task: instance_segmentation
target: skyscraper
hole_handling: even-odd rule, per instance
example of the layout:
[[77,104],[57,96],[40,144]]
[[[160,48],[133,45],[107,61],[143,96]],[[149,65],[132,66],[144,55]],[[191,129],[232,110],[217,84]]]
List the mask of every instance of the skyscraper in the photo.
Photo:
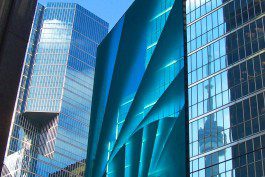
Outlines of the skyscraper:
[[10,127],[15,104],[16,100],[17,93],[19,86],[19,82],[22,70],[24,56],[29,38],[32,23],[35,9],[36,5],[36,0],[1,0],[0,3],[0,101],[0,121],[1,119],[0,128],[0,169],[2,168],[9,132]]
[[98,45],[108,32],[108,24],[87,10],[76,4],[72,3],[48,3],[46,7],[38,5],[36,11],[24,63],[23,74],[21,78],[17,101],[9,138],[4,165],[1,176],[52,176],[56,175],[71,176],[84,176],[85,165],[87,152],[87,146],[93,84],[96,51]]
[[260,177],[265,175],[265,114],[264,100],[265,76],[265,59],[264,22],[265,6],[264,1],[256,0],[212,0],[206,1],[194,0],[187,0],[186,4],[187,20],[187,33],[189,98],[189,127],[190,177],[213,176]]
[[164,1],[158,0],[136,0],[103,41],[98,48],[90,129],[87,168],[87,176],[95,177],[110,176],[108,177],[164,176],[171,177],[187,175],[186,150],[186,131],[185,127],[186,117],[185,90],[187,90],[185,82],[185,74],[184,19],[183,2],[171,0]]

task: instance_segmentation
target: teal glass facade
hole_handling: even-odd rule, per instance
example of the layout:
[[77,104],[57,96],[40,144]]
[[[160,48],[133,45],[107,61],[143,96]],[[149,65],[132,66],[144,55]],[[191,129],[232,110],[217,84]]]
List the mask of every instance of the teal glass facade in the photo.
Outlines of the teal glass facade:
[[265,71],[265,55],[264,26],[265,2],[260,0],[187,0],[186,5],[187,32],[188,72],[189,117],[189,137],[190,177],[197,177],[223,176],[227,177],[259,177],[265,175],[265,109],[264,105]]
[[96,177],[109,176],[107,177],[164,176],[172,177],[179,176],[185,176],[187,172],[186,153],[186,112],[187,108],[185,97],[185,70],[184,23],[184,6],[182,1],[164,0],[136,0],[103,41],[98,48],[93,95],[88,151],[86,176]]
[[93,14],[77,4],[71,3],[48,3],[46,7],[39,4],[36,10],[30,38],[24,64],[17,101],[16,110],[13,119],[4,165],[1,176],[74,176],[84,176],[85,165],[86,161],[91,105],[95,67],[95,60],[97,47],[108,31],[108,24]]

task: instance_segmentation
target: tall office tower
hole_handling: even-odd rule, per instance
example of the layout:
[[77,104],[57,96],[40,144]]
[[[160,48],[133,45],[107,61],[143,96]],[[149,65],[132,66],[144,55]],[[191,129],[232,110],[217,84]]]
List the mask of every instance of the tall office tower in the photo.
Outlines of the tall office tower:
[[93,84],[96,50],[98,45],[108,32],[108,24],[87,10],[76,4],[70,3],[48,3],[46,8],[39,4],[36,10],[24,64],[23,75],[20,82],[20,88],[18,94],[14,117],[5,158],[4,166],[2,170],[2,176],[62,176],[84,176],[87,148],[91,103]]
[[24,55],[26,50],[33,18],[36,5],[36,0],[1,0],[0,3],[0,101],[0,157],[0,170],[3,164],[11,122],[15,104],[16,100],[17,93],[19,86],[19,82],[23,65]]
[[98,48],[92,109],[89,139],[87,165],[87,176],[98,177],[106,176],[111,177],[127,177],[164,176],[168,177],[183,176],[187,175],[186,160],[186,132],[185,125],[186,121],[185,84],[184,51],[184,14],[182,1],[166,0],[136,0],[113,29],[102,42]]
[[193,177],[213,176],[260,177],[265,175],[265,109],[264,105],[265,83],[265,43],[264,39],[265,7],[265,1],[261,0],[194,0],[187,0],[186,4],[187,20],[188,75],[189,109],[189,126],[190,136],[189,140],[190,154],[190,176]]

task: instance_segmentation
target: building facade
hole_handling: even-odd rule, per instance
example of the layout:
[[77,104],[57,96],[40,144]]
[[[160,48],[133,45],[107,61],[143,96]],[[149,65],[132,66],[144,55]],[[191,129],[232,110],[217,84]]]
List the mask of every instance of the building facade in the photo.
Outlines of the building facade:
[[106,38],[99,47],[94,89],[91,125],[94,129],[89,136],[89,148],[88,155],[87,176],[177,176],[206,177],[215,176],[258,177],[265,176],[265,101],[264,97],[265,75],[265,46],[264,23],[265,1],[257,0],[188,0],[184,2],[167,0],[147,2],[138,0],[133,4]]
[[98,45],[108,32],[108,24],[84,8],[74,3],[48,3],[46,7],[39,4],[36,9],[29,42],[23,68],[17,100],[8,142],[8,146],[5,157],[4,165],[1,176],[84,176],[85,165],[87,152],[87,146],[93,84],[96,51]]
[[3,163],[12,119],[17,93],[19,87],[19,83],[22,70],[23,67],[24,55],[26,51],[32,23],[36,5],[36,0],[1,0],[0,3],[0,84],[0,121],[1,119],[0,128],[0,170],[2,167]]
[[185,177],[187,173],[186,152],[186,129],[185,124],[187,107],[185,97],[185,74],[184,16],[184,5],[182,1],[167,0],[160,1],[136,0],[103,41],[98,48],[91,117],[86,176],[97,177],[106,176],[110,177],[161,176],[174,177],[178,174]]
[[186,4],[188,68],[189,121],[190,177],[213,176],[259,177],[265,175],[265,109],[264,105],[265,83],[265,55],[264,26],[265,2],[258,0],[205,0],[187,0]]

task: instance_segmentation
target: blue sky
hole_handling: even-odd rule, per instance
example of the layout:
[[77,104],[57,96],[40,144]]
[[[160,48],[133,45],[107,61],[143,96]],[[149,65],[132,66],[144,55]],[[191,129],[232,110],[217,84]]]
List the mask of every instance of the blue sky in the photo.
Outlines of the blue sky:
[[135,0],[38,0],[38,2],[44,5],[48,2],[72,2],[80,4],[82,6],[98,16],[109,23],[110,25],[110,29],[112,28],[124,13],[132,3]]

